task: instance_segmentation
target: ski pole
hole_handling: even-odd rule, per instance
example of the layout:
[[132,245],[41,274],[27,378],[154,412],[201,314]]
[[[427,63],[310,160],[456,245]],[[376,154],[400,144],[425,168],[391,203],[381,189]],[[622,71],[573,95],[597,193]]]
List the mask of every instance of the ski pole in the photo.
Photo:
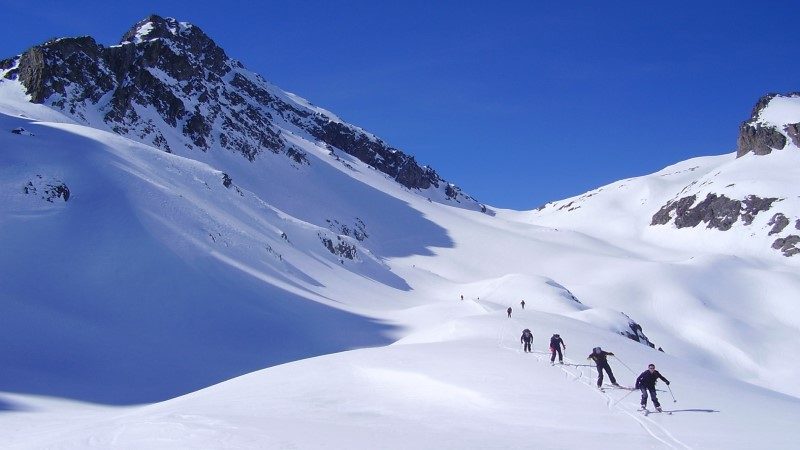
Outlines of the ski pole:
[[614,404],[615,407],[618,404],[628,396],[634,392],[636,391],[634,390],[630,390],[630,392],[629,392],[622,397],[617,401]]
[[627,369],[633,374],[636,375],[636,373],[615,355],[613,355],[617,361],[621,363]]
[[673,393],[670,386],[668,385],[667,384],[670,393],[673,398],[673,401],[676,402],[677,402]]

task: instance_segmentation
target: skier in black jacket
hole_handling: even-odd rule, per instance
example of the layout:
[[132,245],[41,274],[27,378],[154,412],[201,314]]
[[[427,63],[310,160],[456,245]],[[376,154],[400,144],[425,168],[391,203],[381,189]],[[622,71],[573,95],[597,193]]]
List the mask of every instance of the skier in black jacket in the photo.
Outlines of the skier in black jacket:
[[652,401],[658,412],[662,411],[660,404],[657,398],[655,384],[660,377],[668,386],[671,383],[657,371],[654,364],[649,364],[648,369],[638,376],[635,387],[641,390],[642,394],[641,403],[641,408],[645,410],[648,397],[648,390]]
[[521,338],[521,343],[524,343],[524,351],[527,352],[532,352],[531,347],[533,338],[533,334],[532,333],[529,329],[524,329]]
[[603,380],[603,370],[605,370],[609,377],[613,385],[619,387],[608,363],[607,356],[613,356],[614,353],[604,351],[599,347],[595,347],[587,359],[593,360],[596,364],[598,375],[597,387],[601,388]]
[[556,353],[558,353],[559,363],[563,365],[563,356],[561,347],[562,345],[565,351],[566,347],[564,343],[559,334],[554,334],[550,340],[551,364],[554,364]]

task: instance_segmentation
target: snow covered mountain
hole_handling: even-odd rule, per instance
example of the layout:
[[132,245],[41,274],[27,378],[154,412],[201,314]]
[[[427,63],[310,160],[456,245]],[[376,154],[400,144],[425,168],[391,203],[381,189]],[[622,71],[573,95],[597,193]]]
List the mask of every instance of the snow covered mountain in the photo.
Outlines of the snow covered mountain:
[[307,155],[293,140],[304,139],[328,150],[347,153],[385,173],[409,189],[439,191],[444,199],[473,209],[481,206],[441,178],[432,168],[420,166],[413,158],[357,127],[347,124],[331,113],[316,107],[299,97],[276,88],[231,58],[197,26],[153,15],[138,23],[122,37],[121,44],[107,47],[98,44],[90,37],[56,39],[28,50],[18,57],[0,61],[0,69],[5,69],[4,78],[19,80],[34,103],[42,103],[62,111],[80,123],[101,129],[106,129],[167,151],[194,157],[196,152],[225,150],[236,153],[252,161],[265,152],[284,154],[299,166],[309,163]]
[[[791,257],[800,253],[800,196],[794,185],[800,174],[800,148],[796,129],[800,129],[800,94],[783,95],[771,94],[759,100],[750,119],[741,124],[736,155],[698,158],[676,164],[651,175],[613,183],[576,197],[543,205],[535,214],[537,223],[575,228],[594,234],[632,234],[653,244],[666,244],[685,249],[700,249],[733,254],[771,257],[770,253]],[[618,220],[598,224],[593,218],[611,216]]]
[[[800,336],[796,239],[800,211],[796,183],[800,153],[792,138],[795,95],[763,99],[740,133],[740,154],[698,158],[527,212],[486,207],[378,138],[246,71],[194,25],[152,15],[132,28],[117,46],[103,47],[87,37],[54,40],[0,63],[0,271],[0,335],[5,344],[0,349],[0,444],[4,447],[267,448],[583,448],[587,442],[642,447],[693,448],[789,448],[800,436],[793,425],[800,416],[800,391],[790,382],[800,371],[800,363],[788,357]],[[673,416],[641,415],[636,392],[594,389],[594,374],[583,358],[598,344],[618,355],[610,361],[621,384],[628,386],[648,362],[654,362],[673,384],[658,394]],[[558,331],[569,345],[564,366],[549,366],[548,336]],[[535,331],[534,354],[523,354],[516,341],[523,327]]]

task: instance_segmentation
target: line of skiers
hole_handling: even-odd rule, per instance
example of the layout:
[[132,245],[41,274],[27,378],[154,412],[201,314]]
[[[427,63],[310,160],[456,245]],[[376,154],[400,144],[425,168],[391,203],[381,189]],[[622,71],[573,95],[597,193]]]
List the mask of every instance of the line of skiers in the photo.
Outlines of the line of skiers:
[[[641,399],[641,408],[645,409],[649,397],[658,412],[662,412],[661,406],[656,394],[656,382],[661,378],[669,387],[670,383],[661,373],[656,370],[655,365],[651,363],[648,368],[637,377],[635,385],[635,389],[640,390],[642,394]],[[595,347],[586,359],[594,361],[598,372],[597,387],[601,389],[604,377],[604,370],[613,386],[621,387],[617,382],[608,362],[608,356],[616,356],[611,352],[606,352],[599,347]],[[566,346],[560,335],[556,333],[550,339],[551,364],[554,364],[556,355],[558,354],[559,364],[563,364],[562,346],[565,351]],[[520,340],[524,347],[525,352],[532,352],[531,348],[533,340],[533,334],[530,329],[526,328],[523,332]]]
[[[551,364],[554,364],[556,353],[558,356],[559,364],[563,364],[562,346],[565,351],[566,346],[559,334],[554,334],[550,340]],[[527,328],[523,330],[520,340],[521,343],[525,352],[532,352],[531,348],[533,337],[531,330]]]

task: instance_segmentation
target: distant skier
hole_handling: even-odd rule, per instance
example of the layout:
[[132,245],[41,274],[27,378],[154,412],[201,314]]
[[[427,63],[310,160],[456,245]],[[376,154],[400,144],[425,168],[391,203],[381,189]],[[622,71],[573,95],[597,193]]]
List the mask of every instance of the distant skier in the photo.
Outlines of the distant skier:
[[551,364],[554,364],[556,353],[558,354],[559,364],[563,364],[562,345],[565,351],[566,347],[564,343],[559,334],[554,334],[550,340]]
[[608,363],[607,356],[613,356],[614,353],[604,351],[599,347],[595,347],[587,359],[595,360],[598,373],[597,387],[601,388],[603,380],[603,370],[605,370],[611,381],[612,385],[619,387]]
[[460,297],[461,301],[465,300],[464,299],[463,293]]
[[635,387],[641,390],[642,394],[641,403],[641,408],[645,410],[648,397],[648,391],[655,407],[658,412],[662,412],[662,409],[656,395],[656,391],[655,384],[660,377],[668,386],[671,383],[657,371],[654,364],[649,364],[648,369],[638,376]]
[[525,307],[525,303],[524,298],[522,301],[521,299],[520,305],[521,303],[521,308],[524,309]]
[[526,328],[522,333],[520,341],[524,344],[524,351],[527,352],[532,352],[531,346],[532,344],[533,336],[532,331]]
[[512,310],[512,308],[510,307],[508,307],[507,312],[508,317],[511,318]]

